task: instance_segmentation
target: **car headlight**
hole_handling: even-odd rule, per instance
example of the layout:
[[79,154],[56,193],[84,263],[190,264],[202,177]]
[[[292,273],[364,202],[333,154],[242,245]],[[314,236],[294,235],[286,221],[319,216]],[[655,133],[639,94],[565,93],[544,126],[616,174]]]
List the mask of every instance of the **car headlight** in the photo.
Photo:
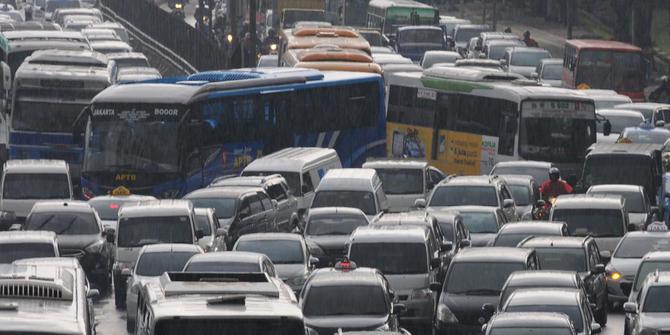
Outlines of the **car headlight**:
[[658,330],[649,328],[644,328],[640,333],[640,335],[657,335],[659,334]]
[[622,276],[619,272],[612,270],[614,271],[608,271],[607,274],[607,279],[613,281],[619,281],[622,277]]
[[388,324],[385,324],[375,329],[375,331],[390,331],[390,328]]
[[102,250],[105,243],[105,241],[101,239],[91,244],[85,248],[85,250],[86,252],[91,254],[100,253]]
[[430,299],[432,295],[432,291],[430,289],[426,288],[427,289],[418,289],[412,290],[411,294],[410,295],[410,299],[412,300],[416,299],[417,300]]
[[453,313],[447,306],[443,305],[439,305],[437,309],[436,317],[438,321],[445,323],[457,323],[459,322],[455,315]]

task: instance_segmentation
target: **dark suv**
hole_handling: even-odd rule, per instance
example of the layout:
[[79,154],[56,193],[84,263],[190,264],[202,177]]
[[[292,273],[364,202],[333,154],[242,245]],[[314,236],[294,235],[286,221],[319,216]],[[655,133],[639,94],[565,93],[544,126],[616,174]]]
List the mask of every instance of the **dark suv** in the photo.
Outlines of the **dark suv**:
[[496,207],[501,209],[505,215],[507,222],[518,221],[515,202],[511,191],[508,185],[504,179],[497,176],[452,176],[445,179],[438,184],[431,194],[427,202],[420,199],[416,202],[417,207],[422,207],[426,206],[431,209],[447,209],[457,206],[468,206],[472,205],[479,206]]
[[270,232],[278,232],[277,217],[277,203],[269,197],[267,193],[260,187],[233,187],[229,188],[217,187],[198,189],[188,194],[183,198],[191,201],[194,207],[201,208],[214,208],[216,214],[219,219],[220,225],[227,235],[226,242],[228,246],[234,245],[238,238],[242,235],[253,233]]
[[605,274],[605,266],[601,260],[598,247],[594,238],[590,237],[553,237],[546,236],[542,237],[531,237],[519,243],[518,247],[533,249],[536,253],[543,270],[554,270],[577,271],[585,284],[586,292],[591,303],[595,304],[593,311],[595,319],[601,326],[605,326],[607,322],[608,296],[607,287],[607,278]]
[[272,199],[277,201],[277,221],[279,226],[282,231],[300,230],[301,228],[297,212],[298,208],[298,201],[290,192],[286,179],[279,174],[275,174],[267,176],[249,176],[221,178],[214,180],[209,187],[262,187]]
[[105,292],[109,289],[111,282],[111,273],[113,262],[112,250],[110,241],[114,240],[114,236],[104,230],[100,219],[96,212],[87,202],[75,201],[47,201],[35,203],[23,226],[23,230],[51,231],[57,234],[60,257],[74,257],[78,259],[90,281],[94,283],[100,291]]

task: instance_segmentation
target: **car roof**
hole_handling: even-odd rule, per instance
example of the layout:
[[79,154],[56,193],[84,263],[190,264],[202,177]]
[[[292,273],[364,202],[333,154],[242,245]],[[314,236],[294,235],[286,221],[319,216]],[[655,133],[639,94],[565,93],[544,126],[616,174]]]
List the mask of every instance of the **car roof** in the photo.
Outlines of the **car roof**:
[[645,126],[641,127],[635,126],[637,127],[625,127],[622,132],[625,133],[640,133],[649,132],[666,133],[670,134],[670,130],[665,128],[660,127],[656,127],[652,128]]
[[118,59],[138,59],[147,60],[148,58],[143,53],[139,52],[122,52],[120,53],[112,53],[106,54],[106,57],[111,60]]
[[576,289],[557,288],[553,289],[547,288],[543,288],[539,289],[535,288],[523,288],[514,291],[509,297],[506,304],[508,306],[513,306],[536,305],[540,304],[549,305],[577,305],[580,295],[580,291]]
[[144,245],[139,253],[156,253],[179,252],[192,252],[199,253],[203,251],[198,245],[191,244],[169,243],[159,243],[161,244]]
[[361,267],[351,270],[338,270],[334,268],[324,268],[316,270],[311,276],[308,282],[310,286],[316,287],[331,286],[354,285],[377,286],[382,286],[382,275],[376,269]]
[[638,144],[634,143],[626,144],[622,143],[610,144],[598,144],[596,143],[590,147],[586,157],[594,155],[603,155],[610,156],[619,154],[622,155],[642,155],[652,157],[656,151],[662,150],[663,144]]
[[411,212],[389,213],[385,213],[374,222],[375,224],[392,225],[425,225],[430,223],[430,218],[425,211],[412,211]]
[[89,213],[94,211],[93,207],[91,207],[89,203],[85,201],[63,201],[50,200],[46,201],[39,201],[34,204],[30,212],[32,213],[47,212],[72,212]]
[[268,257],[265,255],[260,253],[240,251],[227,251],[223,252],[212,252],[194,255],[189,261],[189,263],[198,262],[222,262],[220,263],[231,262],[257,264]]
[[52,244],[56,239],[56,233],[49,231],[4,231],[0,233],[0,243],[7,243],[11,244],[18,243],[45,243]]
[[129,195],[104,195],[96,196],[88,200],[88,202],[105,201],[117,201],[121,202],[130,201],[138,201],[155,200],[159,200],[153,196],[134,194]]
[[408,26],[398,27],[397,30],[401,32],[401,31],[414,30],[437,30],[442,31],[441,27],[426,25],[416,25],[414,26]]
[[501,234],[512,234],[527,233],[531,234],[536,233],[560,232],[565,225],[565,223],[555,223],[544,221],[527,221],[525,222],[517,222],[503,225],[500,229],[498,233]]
[[670,240],[670,231],[629,231],[621,238],[624,239],[628,237],[662,237],[668,239],[669,242]]
[[595,193],[597,194],[567,194],[559,196],[554,204],[554,209],[593,209],[597,208],[602,209],[619,209],[624,208],[625,199],[621,195]]
[[[644,120],[644,115],[640,112],[635,110],[621,109],[599,109],[598,111],[597,109],[597,114],[604,116],[622,116],[639,117]],[[595,98],[603,98],[601,97],[608,98],[612,96],[610,96],[605,95],[603,96],[595,96]]]
[[280,174],[273,174],[275,175],[263,176],[236,176],[227,178],[215,179],[210,185],[210,187],[229,186],[243,186],[262,187],[266,184],[271,183],[277,183],[279,180],[284,179]]
[[525,167],[542,168],[546,168],[547,170],[551,168],[552,164],[551,162],[539,161],[506,161],[504,162],[499,162],[495,164],[494,169],[498,167]]
[[131,202],[121,207],[118,213],[119,218],[124,217],[164,216],[187,215],[193,211],[193,204],[188,200],[165,199],[163,200],[152,200],[135,202]]
[[365,213],[361,210],[357,208],[343,207],[321,207],[319,208],[313,208],[309,209],[308,214],[310,217],[317,216],[332,216],[336,215],[351,216],[357,216],[366,217]]
[[236,186],[232,187],[218,187],[204,188],[193,191],[183,197],[186,199],[209,198],[213,197],[232,198],[238,198],[244,195],[251,193],[256,194],[254,193],[263,192],[263,189],[259,187],[245,187]]
[[440,181],[440,186],[463,185],[489,185],[493,186],[495,182],[501,181],[497,176],[481,175],[476,176],[458,176],[450,178],[446,178],[441,183]]
[[535,181],[534,177],[530,175],[512,175],[507,174],[503,175],[497,175],[500,177],[504,179],[508,184],[509,185],[528,185],[530,182]]
[[501,262],[526,262],[528,258],[533,252],[533,250],[529,249],[505,247],[487,247],[485,248],[464,248],[453,258],[452,262],[482,262],[486,263]]
[[335,149],[311,147],[290,147],[262,157],[255,160],[245,167],[243,171],[301,171],[304,166],[313,162],[328,158],[336,158],[340,160]]
[[589,188],[588,193],[593,192],[603,193],[610,192],[643,192],[644,188],[645,187],[637,185],[617,184],[603,184],[599,185],[594,185]]
[[588,239],[588,237],[580,237],[558,236],[534,236],[524,241],[522,246],[519,247],[528,248],[581,248]]
[[283,240],[300,242],[304,239],[302,235],[298,234],[290,233],[253,233],[251,234],[246,234],[239,237],[237,241],[238,243],[242,241],[252,241]]
[[380,183],[379,179],[375,170],[374,169],[354,168],[337,168],[328,170],[317,187],[317,191],[326,190],[360,190],[369,191],[373,190],[377,183]]
[[544,64],[561,65],[563,64],[563,59],[561,58],[547,58],[540,60],[540,63]]
[[525,327],[544,328],[571,328],[572,323],[568,316],[562,313],[536,312],[502,312],[494,315],[491,319],[488,328],[521,328]]
[[357,242],[372,243],[423,243],[428,240],[431,232],[428,227],[416,226],[384,225],[369,225],[358,227],[351,235],[350,240],[350,244],[353,244]]
[[513,52],[530,52],[541,53],[545,53],[549,54],[549,51],[546,49],[538,47],[518,46],[516,46],[511,48],[512,53]]
[[[466,206],[451,206],[446,210],[443,211],[446,212],[469,213],[481,213],[483,212],[495,214],[499,210],[497,207],[487,206],[464,205]],[[431,214],[435,214],[432,211]]]
[[653,103],[649,102],[636,102],[632,103],[628,103],[617,105],[614,107],[616,108],[631,109],[646,109],[650,110],[661,109],[665,109],[670,108],[670,104]]
[[425,160],[397,159],[390,158],[392,159],[369,159],[361,166],[364,168],[368,168],[377,169],[381,168],[398,169],[412,169],[410,168],[421,169],[425,168],[429,165]]
[[68,167],[64,160],[35,159],[17,159],[15,160],[8,160],[4,165],[4,173],[50,173],[59,172],[68,173]]
[[517,287],[540,285],[545,285],[576,286],[578,278],[576,272],[572,271],[541,270],[529,270],[527,271],[516,271],[509,275],[507,282],[510,286]]
[[662,261],[666,261],[670,262],[670,251],[653,251],[646,254],[645,254],[642,260],[644,262]]

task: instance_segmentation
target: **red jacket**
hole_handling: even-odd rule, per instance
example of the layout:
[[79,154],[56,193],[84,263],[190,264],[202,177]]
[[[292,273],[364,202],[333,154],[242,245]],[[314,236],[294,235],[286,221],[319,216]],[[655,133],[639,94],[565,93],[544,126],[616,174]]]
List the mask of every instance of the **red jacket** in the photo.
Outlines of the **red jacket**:
[[549,180],[545,180],[540,189],[543,196],[547,198],[552,197],[556,197],[562,194],[569,194],[573,192],[573,188],[566,182],[562,180],[553,181]]

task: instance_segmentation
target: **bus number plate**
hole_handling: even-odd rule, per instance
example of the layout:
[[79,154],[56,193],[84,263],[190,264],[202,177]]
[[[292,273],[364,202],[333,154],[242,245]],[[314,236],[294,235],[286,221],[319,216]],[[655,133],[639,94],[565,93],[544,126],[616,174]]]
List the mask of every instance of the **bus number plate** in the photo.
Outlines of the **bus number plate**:
[[424,89],[418,89],[417,92],[417,98],[422,99],[432,100],[436,100],[436,91]]

